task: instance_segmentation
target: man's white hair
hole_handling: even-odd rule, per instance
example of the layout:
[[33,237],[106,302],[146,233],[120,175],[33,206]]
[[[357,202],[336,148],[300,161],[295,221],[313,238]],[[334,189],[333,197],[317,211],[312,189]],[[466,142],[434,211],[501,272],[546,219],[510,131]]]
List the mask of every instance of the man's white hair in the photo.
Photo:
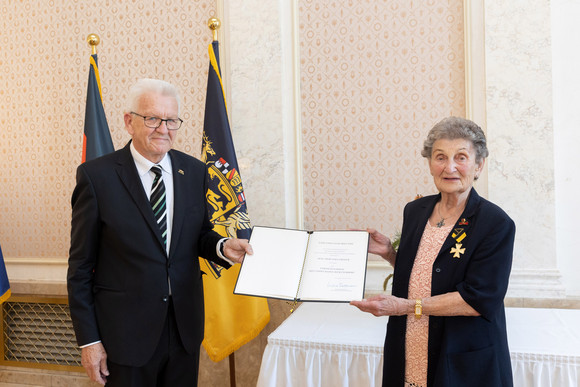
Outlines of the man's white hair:
[[138,80],[130,89],[128,95],[126,109],[125,113],[135,112],[138,108],[141,96],[151,92],[175,98],[178,105],[178,113],[179,115],[181,105],[180,98],[177,88],[172,84],[162,80],[146,78]]

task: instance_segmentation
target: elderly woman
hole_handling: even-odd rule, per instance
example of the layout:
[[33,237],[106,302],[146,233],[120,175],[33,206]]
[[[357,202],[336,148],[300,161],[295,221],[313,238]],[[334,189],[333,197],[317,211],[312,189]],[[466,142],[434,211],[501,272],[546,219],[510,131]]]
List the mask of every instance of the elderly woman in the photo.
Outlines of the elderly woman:
[[427,158],[431,175],[440,194],[421,198],[406,204],[398,253],[394,251],[388,238],[373,229],[368,230],[371,236],[368,252],[380,255],[395,267],[392,295],[381,295],[351,303],[363,311],[379,316],[389,315],[384,353],[383,386],[418,386],[422,387],[457,386],[513,386],[503,301],[507,290],[511,267],[515,232],[515,224],[502,209],[479,196],[473,187],[473,183],[481,174],[488,153],[485,136],[481,128],[471,121],[451,116],[439,122],[430,130],[421,155]]

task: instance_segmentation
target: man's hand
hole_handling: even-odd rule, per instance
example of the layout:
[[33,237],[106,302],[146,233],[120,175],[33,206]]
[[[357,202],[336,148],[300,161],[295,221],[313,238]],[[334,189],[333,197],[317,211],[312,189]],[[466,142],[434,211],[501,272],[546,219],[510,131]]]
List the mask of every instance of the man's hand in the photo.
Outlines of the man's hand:
[[87,374],[91,380],[105,386],[106,378],[109,374],[106,361],[107,355],[102,343],[97,343],[83,348],[82,349],[81,365],[85,368]]
[[253,253],[252,248],[247,239],[236,239],[228,239],[224,244],[224,254],[227,258],[236,263],[242,263],[244,258],[245,254],[252,255]]

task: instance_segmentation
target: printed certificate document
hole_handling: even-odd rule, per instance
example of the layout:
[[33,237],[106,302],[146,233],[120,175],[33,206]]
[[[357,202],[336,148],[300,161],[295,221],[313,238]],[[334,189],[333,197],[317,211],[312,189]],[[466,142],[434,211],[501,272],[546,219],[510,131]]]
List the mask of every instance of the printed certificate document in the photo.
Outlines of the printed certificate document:
[[297,301],[313,301],[348,302],[352,300],[361,300],[364,296],[369,237],[367,231],[310,231],[254,226],[250,240],[254,253],[245,257],[240,270],[234,291],[235,294],[273,298]]

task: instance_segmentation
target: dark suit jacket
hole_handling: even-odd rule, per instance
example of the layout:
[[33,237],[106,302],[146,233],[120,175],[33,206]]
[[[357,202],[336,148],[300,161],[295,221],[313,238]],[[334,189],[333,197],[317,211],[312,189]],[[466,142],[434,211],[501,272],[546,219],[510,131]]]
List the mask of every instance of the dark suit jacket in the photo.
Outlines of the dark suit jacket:
[[[433,265],[431,296],[458,291],[466,302],[482,315],[478,317],[445,317],[429,316],[428,368],[428,387],[479,386],[513,386],[503,301],[508,285],[512,261],[515,227],[514,223],[502,209],[481,197],[472,189],[465,210],[444,243]],[[424,229],[436,203],[441,199],[440,194],[415,200],[406,205],[399,249],[397,254],[394,272],[393,295],[404,298],[408,297],[409,278]],[[383,386],[404,386],[406,316],[393,316],[389,318],[385,346]],[[466,234],[460,242],[464,252],[455,257],[456,239],[462,231]]]
[[83,345],[101,340],[111,361],[128,366],[141,366],[152,356],[162,332],[168,309],[168,277],[170,278],[176,321],[183,344],[188,352],[199,351],[204,329],[203,288],[198,256],[202,256],[228,268],[230,264],[218,258],[215,249],[220,236],[213,231],[206,209],[205,190],[206,167],[203,163],[183,153],[173,150],[169,152],[172,161],[174,192],[174,211],[170,251],[168,257],[161,239],[161,235],[128,146],[123,149],[80,165],[77,171],[77,184],[72,196],[72,224],[68,274],[67,278],[70,310],[78,344]]

